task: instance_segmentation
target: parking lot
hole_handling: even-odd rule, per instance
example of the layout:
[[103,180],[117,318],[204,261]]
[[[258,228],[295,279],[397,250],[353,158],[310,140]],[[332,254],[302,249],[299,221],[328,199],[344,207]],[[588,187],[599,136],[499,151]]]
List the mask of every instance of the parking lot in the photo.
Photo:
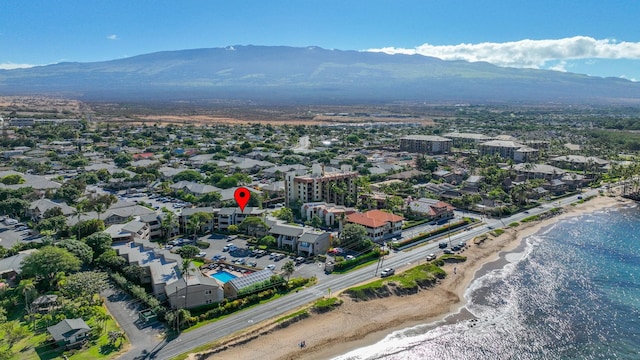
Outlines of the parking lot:
[[[199,240],[210,244],[210,247],[201,251],[207,254],[205,258],[210,260],[214,259],[220,259],[230,263],[237,262],[244,266],[254,268],[258,270],[270,267],[275,273],[280,272],[282,267],[287,261],[291,260],[295,262],[295,257],[286,255],[281,253],[273,252],[275,254],[280,254],[280,256],[275,258],[271,256],[272,252],[266,251],[262,254],[256,254],[250,250],[245,239],[218,234],[202,236]],[[295,277],[310,277],[315,276],[319,278],[325,277],[324,270],[324,263],[316,262],[308,262],[296,264],[296,271],[290,276]],[[177,249],[178,245],[171,250]]]
[[0,244],[7,249],[12,247],[15,243],[20,242],[41,241],[42,236],[38,235],[32,235],[36,232],[34,230],[30,229],[24,224],[20,223],[5,222],[4,218],[0,220]]

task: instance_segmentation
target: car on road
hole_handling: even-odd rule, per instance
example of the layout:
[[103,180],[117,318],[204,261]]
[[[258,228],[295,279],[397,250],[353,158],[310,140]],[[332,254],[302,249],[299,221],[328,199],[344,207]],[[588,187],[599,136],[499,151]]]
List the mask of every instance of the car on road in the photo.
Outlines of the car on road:
[[577,198],[578,200],[582,200],[584,198],[582,196],[578,196]]
[[448,246],[447,242],[440,242],[439,244],[439,248],[447,248]]
[[435,254],[428,254],[426,258],[427,261],[432,261],[436,259],[436,258]]
[[381,272],[380,276],[383,277],[387,277],[393,275],[394,275],[395,271],[393,268],[386,268]]

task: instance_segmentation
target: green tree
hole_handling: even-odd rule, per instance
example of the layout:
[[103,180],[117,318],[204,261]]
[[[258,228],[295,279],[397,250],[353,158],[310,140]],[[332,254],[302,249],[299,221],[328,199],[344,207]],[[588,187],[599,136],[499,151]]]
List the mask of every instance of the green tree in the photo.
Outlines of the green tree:
[[317,215],[313,215],[313,216],[310,220],[310,225],[315,228],[319,228],[322,224],[322,219]]
[[84,271],[69,275],[61,282],[60,289],[64,296],[70,299],[80,299],[78,298],[89,299],[93,302],[92,299],[102,291],[108,288],[108,276],[105,272],[95,271]]
[[190,169],[188,170],[184,170],[173,176],[172,180],[175,182],[184,181],[199,182],[203,180],[203,177],[201,173],[196,170]]
[[3,184],[8,185],[14,185],[21,184],[25,182],[25,179],[19,174],[10,174],[0,178],[0,182]]
[[85,264],[89,264],[93,259],[93,251],[91,247],[84,242],[78,240],[72,239],[67,239],[61,241],[56,244],[56,246],[63,248],[73,254]]
[[178,222],[174,213],[170,211],[169,212],[163,213],[163,217],[161,221],[161,227],[162,237],[165,243],[167,242],[174,229],[178,224]]
[[279,219],[288,222],[293,222],[294,219],[292,210],[288,207],[284,207],[274,212],[274,215]]
[[117,166],[121,168],[125,167],[129,165],[133,159],[132,155],[125,153],[120,153],[114,157],[114,162]]
[[276,238],[271,235],[266,235],[259,240],[259,244],[262,245],[270,247],[274,247],[277,245],[277,241]]
[[261,217],[255,216],[249,216],[243,220],[241,224],[238,226],[239,230],[246,232],[250,236],[255,236],[257,232],[263,232],[267,230],[268,226]]
[[88,220],[80,221],[72,227],[72,231],[78,235],[78,239],[82,239],[91,235],[97,233],[101,232],[105,230],[104,221],[97,219],[90,219]]
[[52,281],[59,272],[66,273],[78,271],[82,262],[74,255],[65,249],[51,246],[46,246],[25,257],[21,265],[22,273],[22,277],[33,277],[37,279],[42,279],[44,284],[50,285]]
[[234,234],[238,232],[239,230],[239,229],[238,225],[232,224],[228,226],[227,229],[228,232]]
[[118,255],[115,249],[108,249],[101,254],[94,260],[94,264],[101,269],[114,271],[118,271],[126,266],[126,260],[122,257]]
[[287,282],[288,282],[290,277],[293,273],[295,270],[295,266],[294,262],[290,260],[291,261],[287,261],[282,267],[283,274],[287,277]]
[[84,241],[93,251],[94,259],[98,257],[108,250],[111,250],[112,239],[110,235],[106,233],[102,232],[97,232],[85,237]]
[[0,330],[2,331],[4,340],[8,343],[10,349],[19,341],[29,335],[29,331],[17,321],[11,321],[5,323],[0,326]]
[[359,250],[366,246],[368,238],[366,229],[362,225],[356,224],[345,224],[340,235],[340,246],[349,249]]
[[183,246],[179,249],[176,252],[184,258],[187,259],[192,259],[196,257],[200,251],[201,250],[197,247],[193,245],[187,245]]

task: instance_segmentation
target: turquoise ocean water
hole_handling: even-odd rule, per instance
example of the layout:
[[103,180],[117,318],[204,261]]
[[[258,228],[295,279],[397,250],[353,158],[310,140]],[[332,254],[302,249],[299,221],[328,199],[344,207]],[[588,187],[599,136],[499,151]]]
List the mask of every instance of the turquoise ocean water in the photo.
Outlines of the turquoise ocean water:
[[337,358],[343,359],[640,359],[640,208],[633,206],[624,208],[604,210],[563,220],[526,239],[513,253],[505,255],[505,265],[495,269],[482,271],[466,292],[467,305],[463,311],[472,313],[473,319],[439,325],[427,324],[397,331],[376,344],[353,351]]

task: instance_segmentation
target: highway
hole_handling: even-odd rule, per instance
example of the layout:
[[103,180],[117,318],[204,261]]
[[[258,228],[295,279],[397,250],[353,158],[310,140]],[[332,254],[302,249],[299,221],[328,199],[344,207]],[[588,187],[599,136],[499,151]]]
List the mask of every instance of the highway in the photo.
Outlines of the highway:
[[[290,294],[259,306],[244,310],[220,320],[180,335],[169,341],[162,341],[152,349],[145,349],[143,353],[131,351],[123,355],[119,359],[168,359],[221,338],[241,331],[262,321],[277,317],[329,294],[329,289],[333,292],[340,291],[369,280],[375,277],[377,262],[369,266],[344,274],[335,274],[313,286],[295,293]],[[465,231],[459,232],[450,236],[452,244],[464,241],[468,241],[494,228],[507,226],[513,222],[518,222],[527,217],[542,213],[552,208],[565,206],[578,200],[578,194],[531,209],[527,213],[523,212],[501,219],[486,219],[484,224]],[[392,253],[384,259],[383,267],[391,267],[398,269],[424,263],[426,254],[439,252],[438,241],[434,241],[425,245],[409,250]],[[589,190],[580,195],[586,197],[598,194],[598,190]]]

